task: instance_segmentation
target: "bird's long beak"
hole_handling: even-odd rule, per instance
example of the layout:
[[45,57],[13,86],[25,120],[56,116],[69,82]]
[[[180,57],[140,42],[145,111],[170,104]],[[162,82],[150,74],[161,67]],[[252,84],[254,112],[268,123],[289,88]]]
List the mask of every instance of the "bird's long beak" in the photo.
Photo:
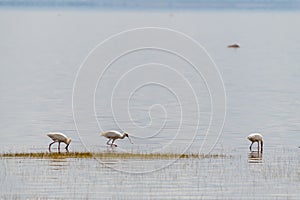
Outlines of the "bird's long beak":
[[129,139],[129,135],[128,138],[131,144],[133,144],[130,138]]

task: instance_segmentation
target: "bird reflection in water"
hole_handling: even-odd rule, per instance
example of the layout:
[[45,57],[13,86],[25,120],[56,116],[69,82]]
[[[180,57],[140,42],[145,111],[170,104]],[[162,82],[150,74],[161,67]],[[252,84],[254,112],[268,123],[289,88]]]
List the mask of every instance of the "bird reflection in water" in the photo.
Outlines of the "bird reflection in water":
[[258,151],[251,151],[248,155],[248,162],[251,163],[261,163],[262,161],[262,152]]
[[63,170],[65,169],[67,165],[69,165],[68,161],[65,159],[51,159],[48,161],[48,165],[51,171],[52,170]]

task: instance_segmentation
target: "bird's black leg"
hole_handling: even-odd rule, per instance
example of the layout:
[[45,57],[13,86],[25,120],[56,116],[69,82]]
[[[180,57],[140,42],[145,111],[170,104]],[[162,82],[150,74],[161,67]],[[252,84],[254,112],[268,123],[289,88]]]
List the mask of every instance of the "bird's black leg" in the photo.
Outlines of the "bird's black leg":
[[118,145],[114,144],[115,139],[114,138],[111,144],[111,147],[115,146],[116,148],[117,146]]
[[106,144],[108,145],[112,145],[108,143],[112,140],[110,139],[109,139]]
[[51,152],[51,145],[55,143],[55,141],[49,144],[49,152]]
[[67,152],[69,152],[68,148],[69,144],[67,144],[65,148]]
[[58,153],[60,153],[60,142],[58,142]]
[[252,150],[252,146],[254,142],[252,142],[249,148],[250,150],[251,152]]

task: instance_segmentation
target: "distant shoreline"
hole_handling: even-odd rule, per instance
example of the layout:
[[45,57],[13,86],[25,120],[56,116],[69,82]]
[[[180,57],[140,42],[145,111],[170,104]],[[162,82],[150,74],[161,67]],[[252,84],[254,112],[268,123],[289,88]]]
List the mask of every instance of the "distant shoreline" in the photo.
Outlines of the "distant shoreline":
[[245,1],[241,0],[173,0],[156,0],[152,1],[142,0],[119,0],[115,1],[105,0],[96,0],[98,1],[90,0],[46,0],[42,1],[36,0],[31,0],[27,1],[21,0],[0,0],[0,8],[6,7],[15,8],[75,8],[79,9],[83,8],[88,9],[88,8],[95,9],[130,9],[137,10],[135,9],[150,10],[300,10],[300,0],[280,0],[276,1],[248,0]]

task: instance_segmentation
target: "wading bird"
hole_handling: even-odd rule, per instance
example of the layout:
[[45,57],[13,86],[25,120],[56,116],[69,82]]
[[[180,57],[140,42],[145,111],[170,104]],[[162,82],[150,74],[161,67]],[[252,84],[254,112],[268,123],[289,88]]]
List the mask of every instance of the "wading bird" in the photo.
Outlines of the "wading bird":
[[258,144],[258,151],[261,151],[262,153],[263,149],[263,138],[261,134],[257,133],[253,133],[251,134],[247,137],[251,142],[252,142],[249,148],[251,152],[252,150],[252,146],[254,142],[257,142]]
[[65,135],[63,133],[57,132],[51,132],[46,135],[49,136],[53,141],[53,142],[49,144],[49,152],[51,152],[51,145],[55,143],[56,142],[58,142],[58,152],[60,152],[60,143],[62,142],[66,144],[65,150],[66,149],[68,153],[68,147],[71,142],[71,138],[69,138]]
[[[115,145],[114,142],[117,139],[124,139],[126,137],[128,138],[131,144],[133,144],[130,139],[128,134],[124,132],[122,135],[120,132],[113,130],[109,130],[111,131],[106,131],[101,133],[101,135],[109,139],[106,144],[111,146],[112,148],[113,146],[117,147],[116,143]],[[112,141],[110,144],[109,142],[112,140]]]

